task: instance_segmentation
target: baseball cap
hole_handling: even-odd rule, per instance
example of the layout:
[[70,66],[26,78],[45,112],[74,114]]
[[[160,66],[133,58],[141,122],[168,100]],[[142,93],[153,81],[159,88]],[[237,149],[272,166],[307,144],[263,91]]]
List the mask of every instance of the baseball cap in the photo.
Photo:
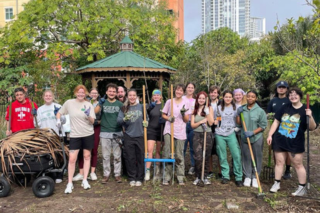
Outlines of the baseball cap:
[[288,88],[289,86],[287,82],[285,81],[279,81],[276,85],[276,87],[284,86],[284,87]]

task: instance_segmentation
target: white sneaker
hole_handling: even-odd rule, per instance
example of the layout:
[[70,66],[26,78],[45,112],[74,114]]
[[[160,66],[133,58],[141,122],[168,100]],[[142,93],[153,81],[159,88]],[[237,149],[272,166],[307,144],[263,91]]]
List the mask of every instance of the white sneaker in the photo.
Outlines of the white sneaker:
[[250,187],[251,185],[251,178],[245,178],[243,185],[247,187]]
[[293,193],[290,195],[295,196],[304,196],[307,192],[306,187],[304,186],[299,185],[297,190]]
[[204,184],[207,185],[211,185],[211,181],[206,178],[204,180]]
[[56,183],[58,184],[62,182],[62,179],[56,179],[55,182]]
[[150,170],[147,170],[145,176],[145,180],[148,181],[150,180]]
[[193,185],[197,185],[199,183],[200,179],[199,178],[195,178],[197,179],[193,182]]
[[77,175],[73,177],[72,181],[78,181],[83,180],[83,174],[82,176],[79,172]]
[[252,181],[252,187],[257,188],[258,188],[258,183],[256,178],[253,178]]
[[136,186],[136,182],[135,181],[131,181],[129,182],[130,186]]
[[66,189],[65,190],[65,194],[71,194],[73,189],[74,189],[73,184],[74,183],[68,183]]
[[83,180],[81,186],[86,190],[91,188],[91,187],[88,182],[87,180]]
[[142,182],[140,181],[136,181],[135,186],[141,186],[142,184]]
[[275,181],[273,185],[270,190],[270,192],[275,193],[280,189],[280,182]]
[[98,179],[96,174],[94,173],[90,173],[90,176],[91,180],[95,181],[96,180]]

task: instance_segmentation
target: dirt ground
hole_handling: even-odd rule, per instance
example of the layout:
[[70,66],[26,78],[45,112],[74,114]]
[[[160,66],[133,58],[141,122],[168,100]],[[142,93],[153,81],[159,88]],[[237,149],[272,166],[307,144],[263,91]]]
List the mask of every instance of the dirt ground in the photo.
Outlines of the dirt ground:
[[[74,182],[75,189],[72,194],[67,195],[63,193],[67,183],[66,176],[61,184],[56,184],[54,193],[51,197],[45,198],[36,198],[33,194],[30,184],[25,188],[13,185],[11,193],[8,197],[0,199],[0,213],[5,212],[39,212],[52,213],[62,212],[66,213],[75,212],[320,212],[320,154],[320,130],[310,133],[311,138],[310,142],[311,176],[311,188],[307,195],[315,199],[300,198],[296,198],[288,196],[296,189],[298,182],[294,170],[292,170],[293,178],[289,180],[282,180],[281,185],[281,189],[277,194],[272,194],[268,192],[272,184],[270,181],[262,180],[262,186],[265,196],[262,200],[256,198],[258,190],[250,187],[236,187],[233,181],[223,186],[218,179],[212,178],[212,185],[201,187],[197,187],[192,184],[194,177],[187,175],[187,181],[185,186],[178,186],[178,184],[167,186],[163,186],[159,183],[154,185],[150,182],[144,183],[142,187],[130,187],[128,182],[124,179],[122,183],[116,183],[112,177],[106,185],[101,184],[99,180],[90,182],[92,188],[89,190],[83,190],[81,186],[81,182]],[[98,178],[102,178],[102,166],[101,158],[99,158],[98,174]],[[189,156],[186,156],[186,173],[189,168],[190,164]],[[267,163],[267,145],[264,150],[265,156],[265,163]],[[214,163],[216,166],[216,158],[214,158]]]

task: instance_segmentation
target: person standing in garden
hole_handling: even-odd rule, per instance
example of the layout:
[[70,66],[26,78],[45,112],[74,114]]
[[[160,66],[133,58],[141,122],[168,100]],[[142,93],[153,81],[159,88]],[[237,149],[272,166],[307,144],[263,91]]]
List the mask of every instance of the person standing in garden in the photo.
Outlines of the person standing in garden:
[[86,95],[89,93],[84,85],[78,85],[74,90],[75,99],[71,99],[66,101],[61,108],[57,114],[57,125],[59,129],[61,126],[61,115],[69,115],[70,119],[70,126],[71,130],[70,135],[69,156],[68,171],[68,183],[64,193],[68,194],[72,193],[74,187],[72,181],[79,151],[83,150],[84,165],[83,169],[84,171],[83,178],[81,186],[85,189],[90,189],[91,187],[88,182],[87,179],[89,173],[91,157],[91,151],[94,147],[94,130],[93,125],[96,117],[94,111],[93,106],[90,102],[86,101]]
[[241,126],[243,121],[241,120],[240,115],[242,113],[247,128],[247,132],[241,127],[241,142],[242,166],[245,177],[244,186],[250,187],[252,182],[252,187],[258,188],[258,183],[255,174],[254,166],[253,166],[247,139],[249,137],[252,149],[258,174],[259,176],[261,171],[262,166],[263,150],[263,132],[267,126],[267,119],[266,114],[262,108],[258,105],[257,100],[257,92],[253,91],[249,91],[247,94],[247,104],[243,106],[238,107],[237,112],[237,124]]
[[[288,91],[290,104],[285,104],[276,112],[274,121],[270,129],[267,140],[268,145],[272,145],[275,155],[276,160],[275,171],[275,181],[269,192],[276,193],[280,188],[280,183],[284,165],[288,155],[297,174],[299,183],[297,190],[290,195],[295,196],[303,196],[307,193],[306,184],[306,170],[303,164],[303,155],[305,151],[305,132],[308,128],[312,131],[317,127],[314,119],[312,116],[312,111],[303,104],[301,102],[303,95],[302,91],[298,88],[292,88]],[[307,125],[307,117],[309,117],[309,128]]]
[[221,101],[221,105],[218,105],[216,115],[218,111],[221,116],[221,125],[215,124],[218,125],[215,130],[216,145],[217,153],[219,157],[222,175],[222,179],[221,183],[226,184],[230,181],[229,166],[227,159],[227,146],[229,147],[233,161],[233,171],[235,175],[235,180],[236,186],[240,187],[243,186],[242,179],[242,174],[241,153],[239,144],[237,140],[234,128],[235,128],[236,124],[236,120],[237,112],[235,103],[233,101],[233,94],[230,90],[223,91],[223,100]]
[[[189,175],[194,175],[195,173],[195,162],[194,158],[193,141],[193,129],[190,122],[191,116],[190,116],[189,120],[186,125],[186,132],[187,138],[184,145],[184,151],[183,149],[184,156],[184,158],[189,144],[191,166],[188,172]],[[190,108],[190,112],[193,112],[195,103],[194,94],[195,88],[195,84],[191,82],[190,82],[186,84],[186,95],[182,97],[185,98],[189,103]]]
[[[288,97],[288,92],[289,86],[287,82],[285,81],[279,81],[276,85],[275,96],[269,103],[267,109],[267,113],[273,118],[270,120],[273,120],[274,115],[283,105],[291,103]],[[290,158],[291,157],[287,156],[286,161],[286,167],[285,172],[283,176],[283,179],[289,179],[292,177],[291,174],[290,170],[291,164]]]
[[128,92],[128,103],[124,104],[118,115],[117,122],[118,124],[123,126],[124,130],[124,138],[123,136],[124,144],[124,156],[127,173],[130,186],[141,186],[144,178],[144,127],[148,128],[148,122],[143,120],[143,104],[136,103],[137,95],[137,91],[131,88]]
[[106,91],[107,99],[102,98],[99,100],[99,104],[95,107],[95,113],[101,112],[101,128],[100,137],[102,150],[103,160],[103,178],[101,182],[104,184],[108,182],[110,177],[111,171],[110,161],[111,159],[111,153],[113,153],[114,159],[114,168],[115,182],[122,183],[121,176],[121,149],[114,136],[122,137],[122,131],[121,126],[117,122],[117,118],[121,108],[123,105],[120,101],[116,99],[117,92],[118,88],[116,84],[111,83],[106,86]]
[[[162,144],[161,137],[162,132],[161,131],[161,124],[160,120],[162,113],[161,114],[162,105],[161,101],[162,99],[162,95],[160,90],[156,89],[152,92],[152,101],[150,105],[147,110],[147,111],[149,118],[149,124],[147,129],[147,133],[148,157],[149,159],[153,158],[154,145],[156,144],[156,158],[160,158],[160,152]],[[150,180],[150,170],[151,162],[147,162],[146,165],[146,170],[145,179],[146,181]],[[157,176],[160,172],[159,164],[157,164],[155,170],[156,168],[156,174]]]
[[[100,121],[101,113],[97,111],[95,120],[93,126],[94,124],[94,146],[91,153],[91,171],[89,176],[92,181],[93,181],[97,180],[96,169],[98,157],[98,150],[100,139]],[[79,169],[79,173],[75,176],[73,177],[73,181],[76,181],[83,180],[83,167],[84,163],[83,154],[81,150],[79,153],[78,159]],[[90,91],[89,96],[89,100],[91,104],[95,107],[98,105],[99,94],[97,89],[93,87]]]
[[[195,170],[196,179],[192,184],[197,185],[201,179],[201,173],[202,169],[203,157],[205,157],[204,184],[208,185],[212,183],[207,179],[209,168],[209,159],[211,155],[213,140],[212,141],[211,127],[214,122],[214,114],[213,110],[211,106],[207,107],[207,97],[208,97],[206,93],[202,91],[197,94],[196,98],[195,107],[193,113],[191,117],[191,126],[194,130],[193,144],[194,148]],[[204,135],[206,135],[206,145],[204,148]],[[202,155],[205,148],[205,156]]]
[[[53,102],[54,98],[54,94],[51,90],[47,90],[43,93],[43,97],[45,104],[39,107],[37,111],[37,119],[39,127],[40,128],[50,128],[55,131],[56,134],[64,138],[66,142],[65,133],[63,129],[63,126],[61,126],[61,136],[59,129],[56,125],[56,115],[59,110],[61,107],[61,105]],[[59,173],[57,173],[57,176],[55,182],[57,183],[61,183],[63,178],[63,172]],[[61,116],[60,121],[61,119],[61,125],[65,124],[66,120],[65,116]]]
[[[171,99],[167,100],[167,101],[162,111],[162,116],[166,121],[165,127],[163,133],[165,142],[162,159],[167,159],[171,158],[171,123],[174,123],[174,145],[176,165],[176,173],[179,185],[185,185],[184,181],[185,173],[185,168],[183,152],[185,141],[187,137],[186,134],[186,124],[189,120],[189,117],[191,113],[188,99],[182,98],[185,91],[184,85],[178,84],[174,89],[175,98],[173,98],[173,115],[171,115]],[[172,176],[172,164],[171,164],[165,166],[165,176],[163,181],[163,185],[169,185],[169,182]]]
[[7,107],[5,119],[6,119],[7,123],[6,135],[8,136],[18,131],[26,129],[30,129],[35,128],[34,123],[34,116],[36,116],[38,107],[36,103],[32,102],[30,99],[26,98],[26,92],[23,88],[19,87],[14,90],[15,99],[16,99],[14,102]]

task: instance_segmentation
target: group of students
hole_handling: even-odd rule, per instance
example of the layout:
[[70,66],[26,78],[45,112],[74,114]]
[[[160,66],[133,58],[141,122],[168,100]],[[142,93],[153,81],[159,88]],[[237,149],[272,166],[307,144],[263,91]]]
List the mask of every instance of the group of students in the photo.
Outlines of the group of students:
[[[211,86],[208,94],[202,91],[194,95],[195,87],[194,83],[189,83],[185,86],[181,84],[176,85],[174,89],[174,98],[168,100],[164,103],[161,91],[157,89],[152,92],[152,101],[147,107],[146,114],[147,122],[144,118],[144,106],[137,101],[137,93],[136,89],[130,89],[126,94],[124,88],[111,83],[106,86],[106,95],[102,98],[98,95],[98,90],[94,88],[89,93],[84,85],[78,85],[74,90],[75,99],[68,100],[62,106],[53,102],[54,96],[51,90],[45,91],[43,96],[45,104],[38,109],[37,105],[27,98],[25,92],[22,88],[16,88],[15,93],[16,101],[8,107],[6,118],[9,122],[9,113],[11,113],[11,125],[8,124],[7,135],[22,129],[34,128],[33,117],[36,116],[40,128],[51,128],[58,133],[60,128],[65,128],[65,121],[69,119],[70,125],[69,158],[68,165],[68,183],[64,193],[72,193],[74,181],[82,180],[82,188],[87,189],[91,188],[88,179],[97,180],[95,169],[97,164],[98,148],[100,142],[103,159],[103,177],[101,182],[105,184],[109,181],[111,173],[110,157],[113,152],[114,175],[116,182],[121,183],[121,170],[125,170],[130,186],[141,186],[143,180],[150,181],[150,161],[146,165],[146,172],[144,165],[144,128],[147,128],[147,146],[148,158],[153,158],[154,144],[156,147],[155,158],[171,159],[171,126],[173,122],[174,156],[176,163],[176,174],[179,185],[185,185],[185,154],[188,146],[190,150],[191,166],[188,173],[195,176],[194,186],[200,183],[204,148],[206,153],[205,157],[204,184],[209,185],[213,172],[213,155],[218,155],[218,175],[221,179],[221,184],[228,184],[230,180],[230,174],[234,174],[236,186],[258,187],[257,181],[248,146],[247,139],[250,139],[258,173],[260,174],[262,167],[263,145],[263,132],[267,127],[267,117],[265,112],[257,103],[258,93],[252,90],[246,93],[241,88],[233,91],[225,90],[220,98],[221,92],[219,87]],[[301,103],[303,95],[300,89],[296,88],[288,89],[288,84],[282,81],[277,84],[276,97],[269,103],[268,112],[275,112],[273,123],[268,134],[267,143],[272,146],[275,158],[275,182],[269,192],[277,192],[280,188],[280,182],[286,158],[289,158],[298,175],[299,187],[292,195],[301,196],[305,194],[306,172],[302,162],[304,149],[304,133],[307,128],[306,120],[309,116],[309,129],[314,130],[316,126],[311,110]],[[165,175],[162,183],[167,186],[172,178],[172,164],[167,164],[165,168]],[[232,157],[232,172],[227,159],[227,146]],[[74,176],[77,160],[79,165],[79,174]],[[156,175],[160,175],[160,166],[156,164]],[[242,128],[243,121],[246,125],[247,131]],[[60,176],[55,182],[61,182]],[[239,117],[243,114],[243,120]],[[204,145],[206,135],[206,147]],[[89,101],[86,94],[90,96]]]

